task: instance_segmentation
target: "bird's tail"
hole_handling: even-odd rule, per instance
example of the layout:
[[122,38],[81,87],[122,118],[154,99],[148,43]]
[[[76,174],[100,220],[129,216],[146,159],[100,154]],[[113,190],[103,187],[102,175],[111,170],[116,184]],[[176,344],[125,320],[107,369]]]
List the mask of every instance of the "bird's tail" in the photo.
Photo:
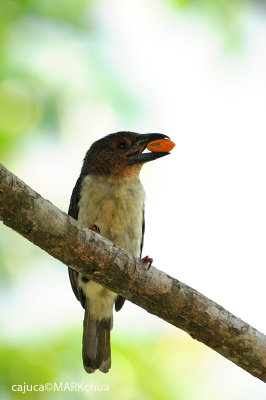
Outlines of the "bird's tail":
[[113,317],[106,319],[106,318],[99,320],[92,318],[89,310],[86,306],[85,310],[83,332],[83,344],[82,349],[83,363],[85,370],[89,373],[93,373],[97,369],[104,373],[108,372],[111,366],[111,359],[110,336],[110,332],[112,328]]

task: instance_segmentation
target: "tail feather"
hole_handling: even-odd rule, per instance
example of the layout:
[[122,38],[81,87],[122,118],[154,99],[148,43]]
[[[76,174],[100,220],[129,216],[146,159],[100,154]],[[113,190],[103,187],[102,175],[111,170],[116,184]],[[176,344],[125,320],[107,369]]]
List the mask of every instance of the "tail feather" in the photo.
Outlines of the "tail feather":
[[85,308],[84,322],[83,327],[83,345],[82,349],[83,363],[85,370],[89,373],[93,373],[97,369],[103,372],[108,372],[111,366],[111,359],[110,336],[110,331],[112,328],[112,316],[107,319],[98,320],[91,317],[89,310]]
[[101,372],[108,372],[111,366],[111,358],[110,339],[110,329],[108,326],[107,328],[102,330],[100,334],[99,341],[99,346],[100,358],[103,360],[99,368]]

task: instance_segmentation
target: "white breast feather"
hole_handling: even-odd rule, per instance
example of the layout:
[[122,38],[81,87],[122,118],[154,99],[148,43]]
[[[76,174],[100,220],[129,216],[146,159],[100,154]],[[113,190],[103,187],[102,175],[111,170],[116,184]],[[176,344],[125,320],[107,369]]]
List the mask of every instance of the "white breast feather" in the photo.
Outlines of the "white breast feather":
[[[126,181],[116,182],[102,178],[88,175],[84,178],[81,190],[81,197],[79,203],[79,212],[78,221],[84,225],[89,226],[94,223],[99,227],[101,235],[106,237],[135,256],[140,258],[140,249],[142,238],[142,234],[143,212],[145,196],[144,190],[141,182],[137,179],[133,181]],[[117,295],[113,292],[92,281],[85,283],[79,278],[79,283],[89,301],[90,312],[99,318],[106,318],[112,316],[112,308]]]

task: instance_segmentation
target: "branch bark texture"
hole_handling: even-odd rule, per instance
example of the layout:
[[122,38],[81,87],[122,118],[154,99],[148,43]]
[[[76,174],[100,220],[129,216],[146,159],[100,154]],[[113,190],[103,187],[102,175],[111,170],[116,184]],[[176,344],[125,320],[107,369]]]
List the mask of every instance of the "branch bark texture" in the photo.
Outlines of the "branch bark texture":
[[0,164],[0,219],[5,224],[62,262],[91,279],[102,284],[153,314],[154,314],[175,326],[185,331],[194,338],[202,342],[256,377],[266,382],[266,337],[260,332],[201,294],[183,283],[152,266],[148,271],[142,261],[136,258],[107,239],[90,230],[57,208],[51,203],[43,198]]

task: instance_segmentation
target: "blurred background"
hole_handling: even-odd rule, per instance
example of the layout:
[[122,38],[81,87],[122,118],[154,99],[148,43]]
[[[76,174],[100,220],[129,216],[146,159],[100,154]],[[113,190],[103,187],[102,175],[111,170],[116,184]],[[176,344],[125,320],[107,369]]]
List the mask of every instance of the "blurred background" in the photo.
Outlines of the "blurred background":
[[[266,197],[265,184],[266,154],[266,5],[265,1],[231,0],[218,1],[204,0],[97,0],[0,0],[0,162],[43,196],[65,212],[86,151],[93,141],[111,132],[129,130],[143,133],[160,132],[167,134],[177,144],[171,155],[144,166],[141,176],[146,192],[146,233],[143,253],[154,257],[154,265],[206,295],[261,331],[265,331]],[[244,400],[266,400],[266,391],[263,383],[184,333],[127,301],[121,312],[116,313],[112,338],[112,368],[109,374],[88,375],[82,370],[81,345],[83,310],[71,291],[66,267],[1,224],[0,231],[0,392],[2,399],[21,398],[22,394],[11,390],[13,384],[44,384],[48,382],[79,382],[95,385],[90,392],[75,392],[75,398],[111,399]],[[73,393],[34,392],[26,394],[28,398],[73,398]],[[109,385],[109,392],[102,391],[103,385]]]

